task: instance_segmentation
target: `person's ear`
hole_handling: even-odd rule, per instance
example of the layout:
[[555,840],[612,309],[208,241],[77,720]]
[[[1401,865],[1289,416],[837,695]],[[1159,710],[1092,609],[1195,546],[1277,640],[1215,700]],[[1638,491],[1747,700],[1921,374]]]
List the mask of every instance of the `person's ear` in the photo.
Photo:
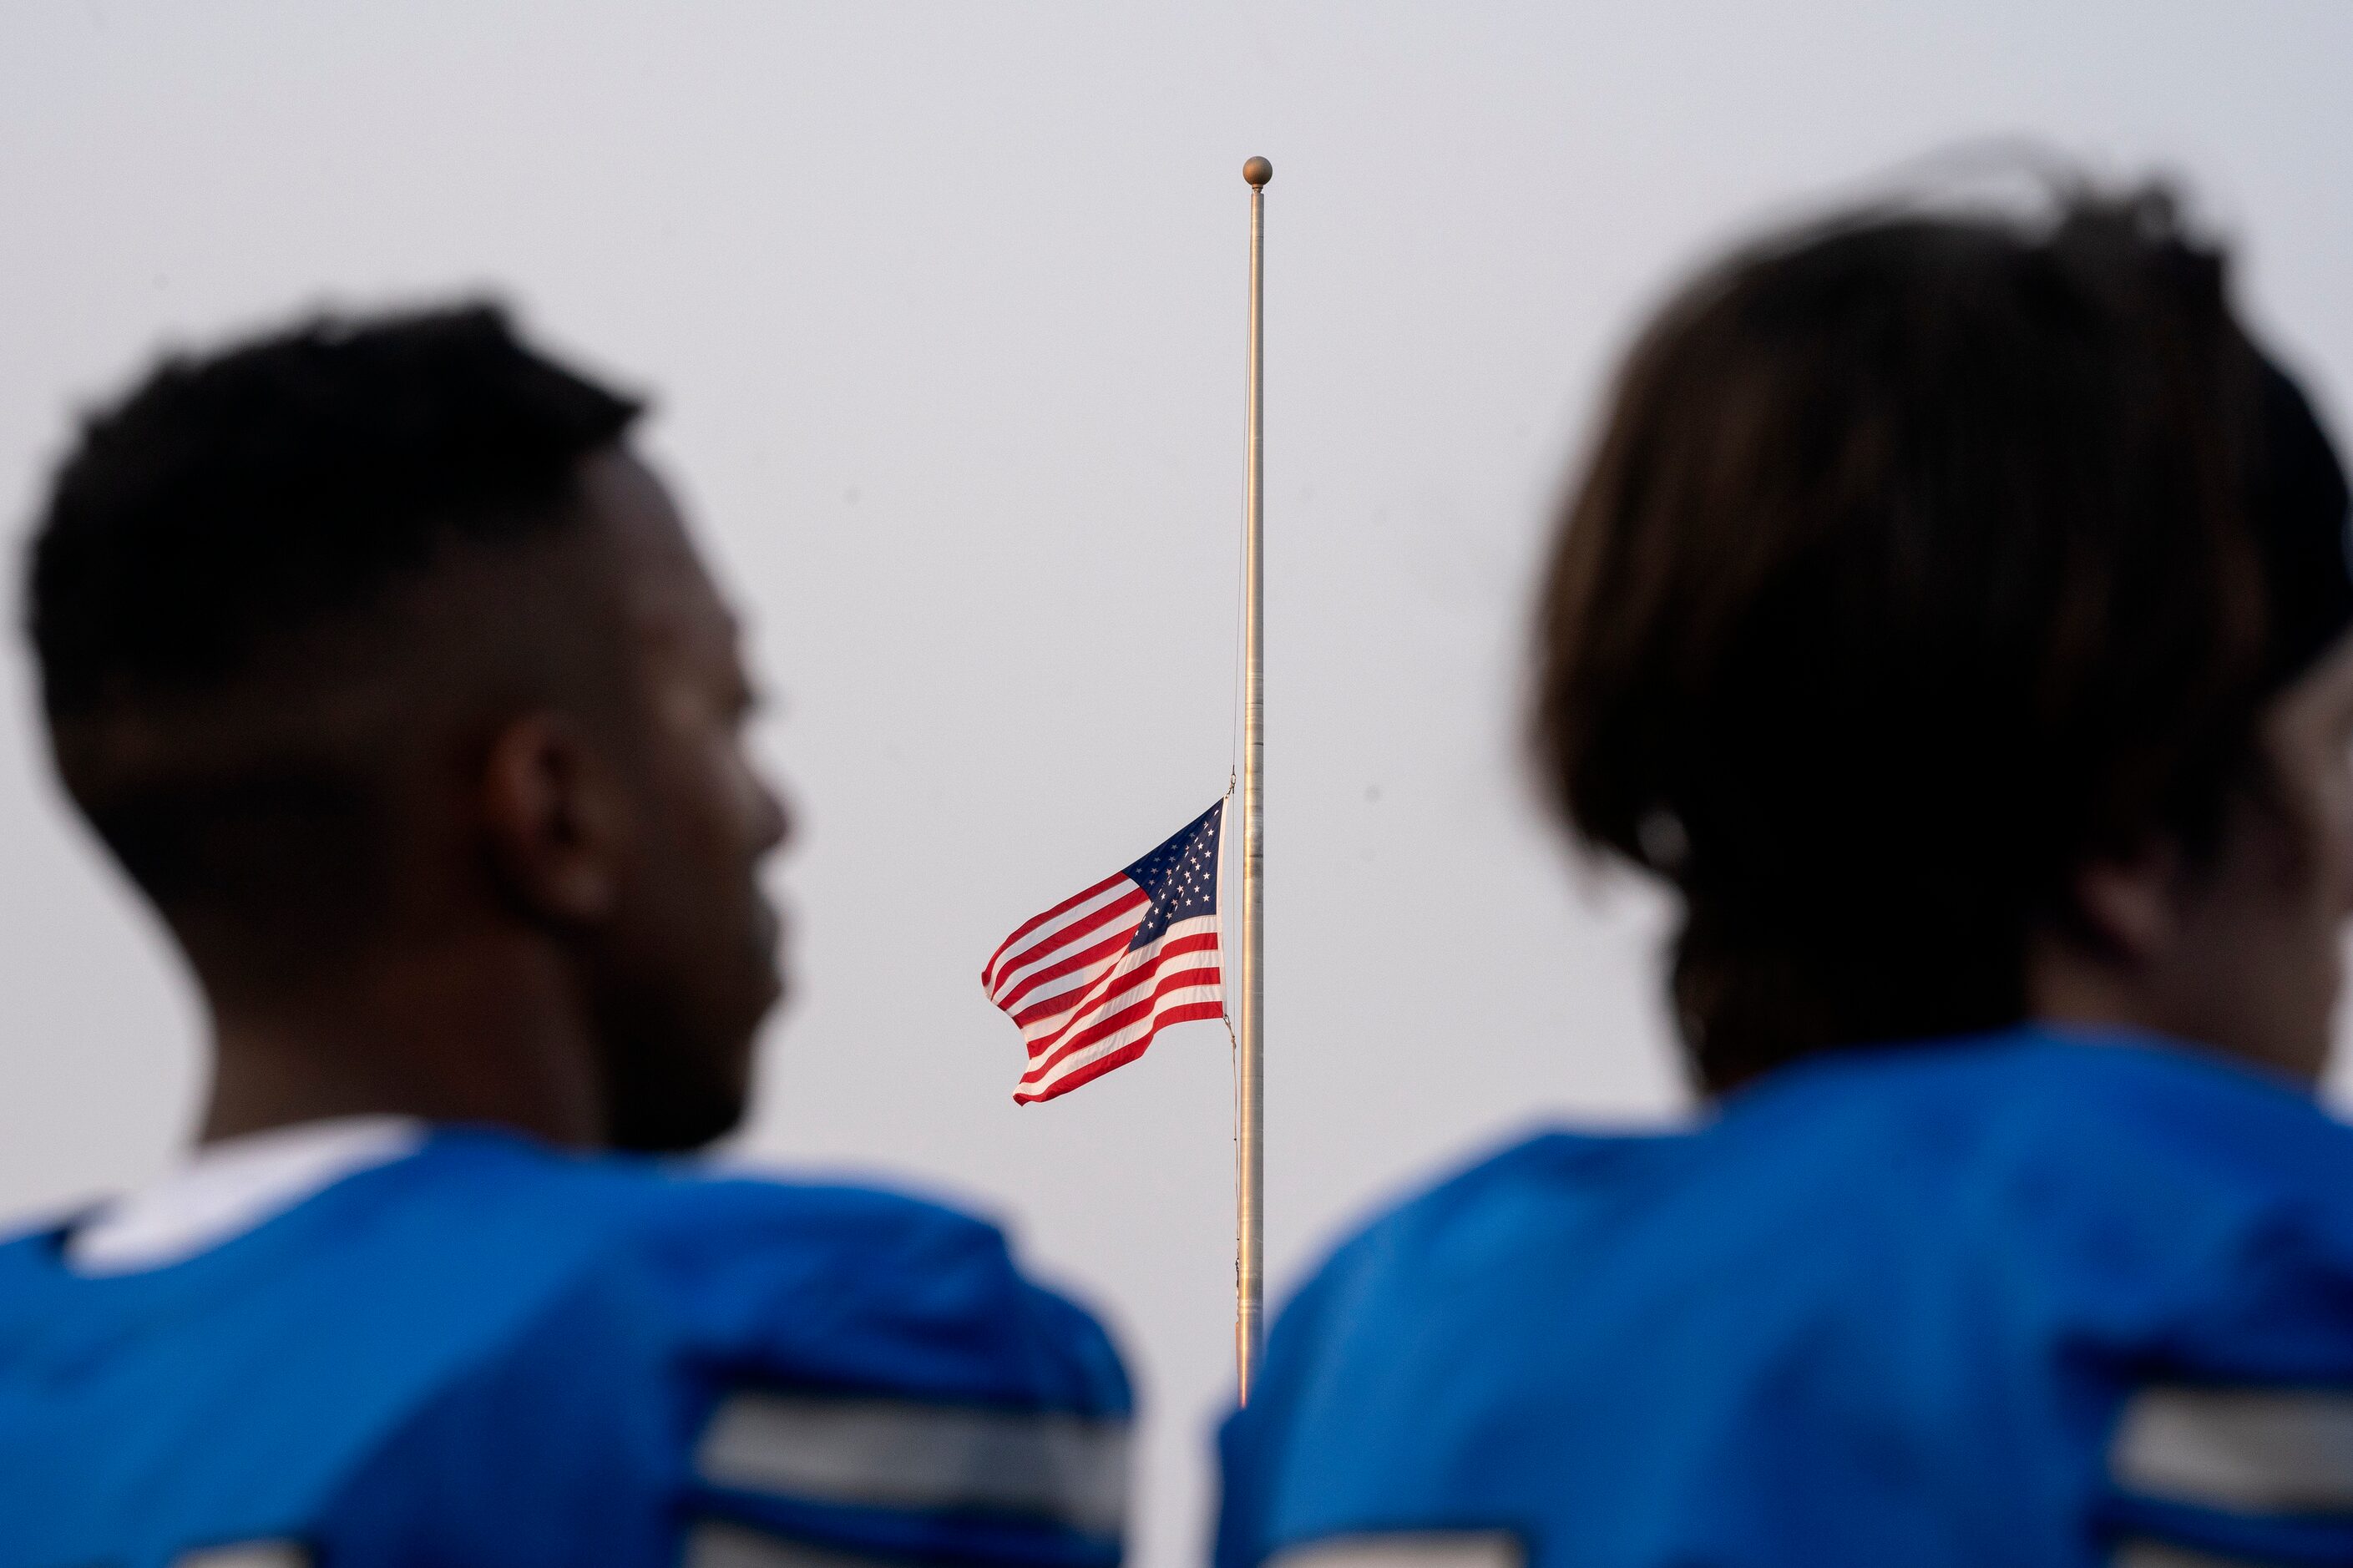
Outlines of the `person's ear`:
[[629,819],[625,795],[612,768],[574,725],[544,712],[515,720],[495,735],[486,757],[480,786],[480,817],[494,873],[516,904],[534,915],[569,924],[592,923],[609,916],[620,898],[621,864]]
[[2086,935],[2110,959],[2137,969],[2160,962],[2177,942],[2183,925],[2179,903],[2183,866],[2179,849],[2168,842],[2158,842],[2128,858],[2102,858],[2079,868],[2072,884],[2075,910]]

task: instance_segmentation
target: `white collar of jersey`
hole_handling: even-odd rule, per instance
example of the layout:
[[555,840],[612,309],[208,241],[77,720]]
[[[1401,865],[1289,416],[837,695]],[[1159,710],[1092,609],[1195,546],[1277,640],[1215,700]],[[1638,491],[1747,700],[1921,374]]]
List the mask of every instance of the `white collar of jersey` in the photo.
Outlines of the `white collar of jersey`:
[[112,1201],[73,1227],[65,1240],[66,1263],[78,1274],[129,1274],[185,1260],[236,1237],[355,1173],[402,1159],[421,1145],[427,1131],[423,1121],[394,1115],[363,1115],[319,1120],[265,1130],[199,1147],[182,1166],[142,1190]]

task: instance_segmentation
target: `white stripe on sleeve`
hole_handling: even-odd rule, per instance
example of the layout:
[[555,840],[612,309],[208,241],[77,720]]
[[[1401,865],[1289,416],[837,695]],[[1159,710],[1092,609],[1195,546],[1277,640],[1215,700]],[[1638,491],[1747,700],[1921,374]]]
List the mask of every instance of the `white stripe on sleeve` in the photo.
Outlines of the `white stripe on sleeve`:
[[309,1552],[297,1542],[282,1540],[261,1540],[211,1546],[183,1552],[173,1559],[173,1568],[309,1568],[311,1560]]
[[2196,1506],[2245,1512],[2307,1512],[2353,1510],[2353,1393],[2306,1389],[2151,1386],[2131,1396],[2119,1420],[2108,1455],[2111,1479],[2129,1493]]
[[1093,1420],[1065,1413],[1007,1411],[888,1400],[744,1392],[728,1397],[714,1415],[696,1451],[696,1470],[713,1486],[858,1506],[929,1510],[966,1509],[1043,1517],[1099,1536],[1121,1533],[1126,1511],[1129,1433],[1125,1420]]

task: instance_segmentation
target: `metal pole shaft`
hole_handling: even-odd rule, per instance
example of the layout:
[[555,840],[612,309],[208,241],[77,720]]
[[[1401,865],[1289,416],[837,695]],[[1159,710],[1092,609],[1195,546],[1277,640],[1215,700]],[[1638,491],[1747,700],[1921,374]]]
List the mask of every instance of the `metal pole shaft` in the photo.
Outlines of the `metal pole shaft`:
[[1241,872],[1238,1030],[1238,1174],[1237,1349],[1239,1401],[1246,1405],[1257,1375],[1262,1346],[1262,1011],[1263,991],[1261,898],[1263,426],[1262,273],[1264,186],[1272,171],[1264,159],[1252,159],[1244,168],[1251,191],[1248,346],[1243,743],[1240,788]]

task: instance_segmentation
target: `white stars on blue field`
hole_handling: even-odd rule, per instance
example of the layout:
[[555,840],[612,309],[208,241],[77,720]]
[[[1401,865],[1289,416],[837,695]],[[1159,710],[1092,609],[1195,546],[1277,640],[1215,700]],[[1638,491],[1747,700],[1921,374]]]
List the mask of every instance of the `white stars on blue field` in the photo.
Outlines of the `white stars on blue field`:
[[1152,905],[1128,946],[1131,952],[1156,941],[1173,923],[1216,912],[1219,836],[1225,801],[1221,801],[1124,871],[1149,898]]

